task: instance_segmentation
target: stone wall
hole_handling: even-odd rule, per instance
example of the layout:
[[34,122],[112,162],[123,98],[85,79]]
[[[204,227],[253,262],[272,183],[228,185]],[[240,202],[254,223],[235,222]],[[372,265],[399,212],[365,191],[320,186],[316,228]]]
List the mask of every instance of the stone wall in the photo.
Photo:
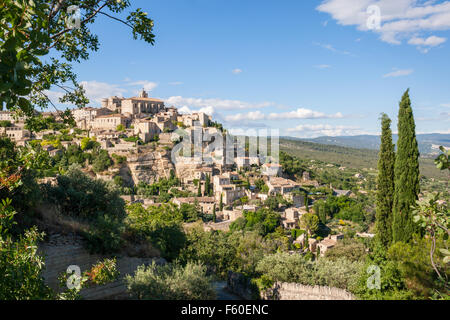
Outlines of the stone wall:
[[229,271],[227,279],[227,290],[240,297],[245,300],[253,300],[257,299],[270,300],[356,300],[356,297],[347,291],[342,289],[332,287],[320,286],[309,286],[296,283],[283,283],[277,282],[269,289],[264,292],[260,292],[256,285],[251,282],[251,279],[241,274]]
[[[47,285],[54,290],[60,292],[58,277],[65,272],[70,265],[76,265],[80,267],[82,273],[91,269],[91,267],[99,261],[110,257],[99,255],[92,255],[82,247],[80,240],[61,236],[58,236],[57,241],[54,237],[49,243],[40,244],[39,249],[39,254],[43,255],[45,259],[45,268],[42,274]],[[147,258],[147,259],[124,256],[117,256],[117,268],[120,273],[120,277],[117,281],[101,286],[97,286],[85,289],[80,292],[81,296],[85,299],[123,299],[128,297],[126,285],[123,279],[128,274],[133,275],[138,266],[145,264],[148,265],[152,263],[153,259]],[[165,263],[164,259],[154,259],[158,263]]]
[[296,283],[276,283],[271,290],[270,290],[263,296],[269,300],[355,300],[356,298],[352,294],[345,290],[337,288],[324,286],[309,286]]

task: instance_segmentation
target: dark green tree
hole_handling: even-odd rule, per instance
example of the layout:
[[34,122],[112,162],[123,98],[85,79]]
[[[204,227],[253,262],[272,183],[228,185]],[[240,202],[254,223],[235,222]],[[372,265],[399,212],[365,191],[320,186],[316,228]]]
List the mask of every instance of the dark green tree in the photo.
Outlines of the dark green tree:
[[197,196],[200,197],[202,196],[202,186],[200,181],[199,180],[198,185]]
[[308,193],[305,192],[304,195],[305,199],[304,197],[305,201],[305,208],[308,213],[309,211],[309,204]]
[[376,228],[377,238],[386,249],[392,241],[392,215],[394,191],[394,181],[395,147],[392,141],[391,120],[386,114],[382,114],[381,118],[382,126],[381,144],[380,149],[378,163],[377,190],[376,217]]
[[[131,1],[99,0],[80,1],[76,0],[23,0],[19,1],[3,0],[0,6],[1,25],[0,30],[0,107],[10,110],[19,110],[29,117],[34,115],[35,107],[46,108],[49,104],[54,105],[48,96],[47,91],[56,87],[66,94],[60,99],[59,103],[70,103],[80,107],[85,106],[89,102],[85,96],[84,88],[77,82],[76,75],[72,68],[72,63],[88,60],[90,52],[99,50],[99,40],[93,25],[99,16],[126,26],[131,32],[134,39],[141,39],[150,44],[154,44],[153,22],[143,10],[139,8],[131,10]],[[59,114],[65,118],[70,115],[69,111]]]
[[212,194],[211,183],[210,179],[210,175],[208,174],[207,174],[205,180],[205,195],[207,196],[211,196]]
[[221,193],[220,197],[219,206],[219,210],[222,211],[223,211],[223,194]]
[[420,190],[419,181],[419,164],[418,160],[419,154],[418,146],[415,133],[415,125],[408,89],[403,96],[399,106],[398,123],[398,135],[397,150],[394,169],[395,187],[393,209],[393,242],[403,241],[406,242],[410,240],[415,230],[415,225],[412,218],[412,206],[415,205]]

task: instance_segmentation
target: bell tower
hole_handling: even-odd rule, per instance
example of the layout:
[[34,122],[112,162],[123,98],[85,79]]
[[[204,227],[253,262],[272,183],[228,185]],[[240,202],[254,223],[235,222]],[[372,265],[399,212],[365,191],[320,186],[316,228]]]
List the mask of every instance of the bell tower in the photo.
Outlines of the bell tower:
[[148,98],[148,94],[145,90],[144,88],[143,88],[139,95],[140,98]]

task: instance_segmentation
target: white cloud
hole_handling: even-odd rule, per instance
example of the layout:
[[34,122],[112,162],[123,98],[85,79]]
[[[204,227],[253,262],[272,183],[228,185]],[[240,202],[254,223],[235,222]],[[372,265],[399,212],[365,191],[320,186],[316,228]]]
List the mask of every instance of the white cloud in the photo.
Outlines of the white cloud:
[[446,42],[447,39],[445,38],[435,36],[431,36],[427,38],[414,37],[409,40],[408,43],[414,45],[421,46],[425,46],[434,47]]
[[184,84],[183,83],[183,82],[176,81],[174,82],[170,82],[167,84],[175,86],[180,85]]
[[322,70],[331,68],[331,66],[326,64],[323,64],[319,65],[313,66],[318,69],[322,69]]
[[412,69],[399,69],[401,70],[396,70],[391,72],[384,75],[383,74],[383,78],[395,77],[406,76],[411,74],[415,71]]
[[243,70],[238,68],[234,69],[232,71],[233,74],[239,74],[243,72]]
[[122,88],[118,85],[95,81],[81,81],[80,83],[86,91],[86,95],[90,100],[92,102],[96,102],[100,103],[102,99],[108,97],[117,95],[118,96],[122,96],[127,90]]
[[272,113],[267,117],[269,120],[290,119],[314,119],[335,118],[343,118],[343,115],[339,112],[335,114],[326,114],[322,112],[314,111],[309,109],[301,108],[296,109],[298,110],[288,112],[280,113]]
[[338,118],[343,118],[343,115],[341,113],[331,114],[325,114],[325,113],[303,108],[298,109],[293,111],[288,112],[276,113],[264,114],[258,110],[256,111],[245,113],[240,113],[226,116],[225,119],[231,122],[248,121],[271,120],[301,119],[315,119]]
[[303,124],[297,126],[293,128],[290,128],[285,131],[291,134],[295,134],[296,136],[300,136],[310,138],[321,136],[335,136],[350,135],[361,134],[362,132],[359,127],[347,126],[334,126],[327,124],[314,124],[316,125],[308,124]]
[[178,109],[178,111],[179,113],[184,114],[189,114],[202,112],[209,115],[213,115],[216,114],[214,108],[210,106],[208,107],[202,108],[195,110],[192,109],[187,106],[184,106]]
[[190,108],[203,108],[212,107],[216,110],[228,110],[251,109],[256,109],[268,107],[275,105],[270,102],[254,103],[250,103],[237,100],[233,100],[213,98],[209,99],[197,98],[188,98],[180,96],[173,96],[166,99],[166,105],[173,105],[177,107],[181,107],[186,106]]
[[450,108],[450,103],[445,103],[443,104],[439,105],[442,107]]
[[232,122],[249,121],[254,121],[263,120],[267,117],[260,111],[259,110],[255,111],[246,113],[240,113],[233,115],[226,116],[224,120]]
[[[367,13],[367,7],[374,5],[380,7],[380,15],[381,23],[380,28],[371,30],[380,35],[380,40],[393,44],[401,44],[403,39],[410,39],[419,38],[418,34],[428,32],[450,30],[450,1],[445,1],[441,3],[436,3],[436,1],[397,0],[323,0],[320,5],[316,8],[318,11],[330,14],[339,24],[346,26],[356,26],[358,30],[365,31],[369,31],[368,21],[372,13]],[[425,41],[427,48],[433,47],[436,42],[443,41],[432,36]],[[411,45],[418,45],[412,41]]]

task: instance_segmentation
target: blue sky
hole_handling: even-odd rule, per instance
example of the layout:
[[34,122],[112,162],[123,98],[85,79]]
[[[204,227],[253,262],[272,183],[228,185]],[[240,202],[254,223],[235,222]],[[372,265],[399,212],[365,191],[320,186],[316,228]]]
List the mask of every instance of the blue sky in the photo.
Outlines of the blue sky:
[[[91,54],[90,59],[74,66],[80,81],[83,81],[93,106],[97,106],[100,98],[112,95],[135,96],[141,87],[148,88],[151,96],[161,98],[185,111],[194,110],[207,111],[231,128],[267,126],[280,129],[280,134],[301,137],[336,135],[375,134],[379,132],[379,113],[386,112],[394,121],[393,128],[395,132],[398,103],[405,89],[410,88],[418,133],[435,132],[450,133],[450,43],[450,1],[386,0],[282,0],[155,0],[151,1],[132,1],[134,7],[142,7],[155,21],[156,44],[151,46],[142,41],[134,41],[126,27],[103,16],[98,19],[93,31],[99,35],[101,45],[99,51]],[[375,16],[365,12],[370,5],[376,5],[380,9],[381,21],[379,29],[367,29],[367,20]]]

